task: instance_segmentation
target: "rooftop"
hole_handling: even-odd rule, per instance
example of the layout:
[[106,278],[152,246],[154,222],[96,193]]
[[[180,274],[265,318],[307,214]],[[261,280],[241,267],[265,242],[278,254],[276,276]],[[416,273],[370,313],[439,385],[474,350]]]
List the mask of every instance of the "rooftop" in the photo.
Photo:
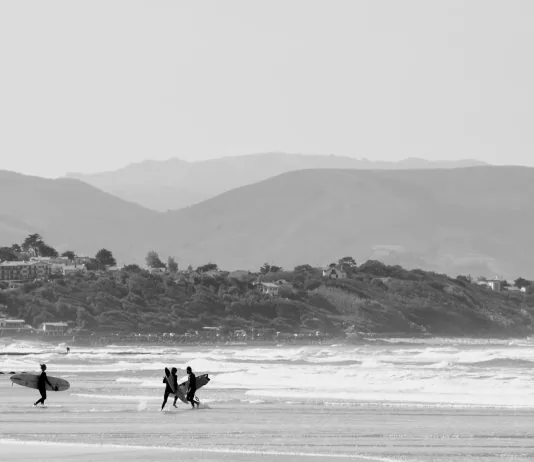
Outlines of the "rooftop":
[[21,261],[7,261],[5,262],[1,262],[0,265],[2,267],[10,267],[25,266],[29,266],[35,264],[33,263]]
[[46,262],[40,261],[28,261],[30,262],[22,261],[7,261],[3,262],[0,262],[0,267],[12,267],[29,266],[33,266],[45,263]]

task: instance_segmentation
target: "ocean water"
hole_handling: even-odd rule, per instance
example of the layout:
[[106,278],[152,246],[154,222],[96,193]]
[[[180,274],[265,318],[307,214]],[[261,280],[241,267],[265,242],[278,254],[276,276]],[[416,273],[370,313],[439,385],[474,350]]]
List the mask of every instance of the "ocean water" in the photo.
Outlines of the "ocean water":
[[[73,346],[68,355],[64,344],[0,341],[0,436],[0,454],[9,453],[21,460],[66,460],[115,462],[119,460],[162,460],[182,456],[197,461],[244,460],[306,461],[310,459],[394,462],[450,462],[459,460],[473,462],[534,461],[534,339],[515,340],[433,339],[390,339],[357,345],[301,346],[180,346],[112,345],[96,348]],[[162,382],[164,368],[175,366],[185,381],[185,368],[190,365],[197,374],[208,373],[212,381],[197,392],[202,406],[197,411],[178,401],[178,409],[171,408],[172,398],[162,414],[160,407],[165,386]],[[67,379],[72,387],[66,392],[49,392],[46,409],[31,407],[38,396],[38,391],[10,384],[9,372],[38,372],[42,362],[47,363],[49,375]]]
[[423,406],[464,408],[477,407],[534,409],[534,340],[413,339],[389,339],[384,341],[357,345],[251,347],[236,346],[205,347],[157,347],[112,345],[100,348],[72,347],[70,354],[65,355],[65,345],[52,345],[44,343],[8,342],[0,343],[0,372],[39,371],[39,363],[47,362],[49,375],[65,378],[71,383],[70,394],[86,401],[108,399],[112,406],[123,406],[125,402],[160,402],[164,387],[162,380],[164,367],[176,367],[185,381],[185,369],[189,364],[197,374],[208,373],[212,381],[197,393],[203,404],[222,402],[265,404],[274,403],[306,403],[325,406],[363,406],[367,404],[390,406]]

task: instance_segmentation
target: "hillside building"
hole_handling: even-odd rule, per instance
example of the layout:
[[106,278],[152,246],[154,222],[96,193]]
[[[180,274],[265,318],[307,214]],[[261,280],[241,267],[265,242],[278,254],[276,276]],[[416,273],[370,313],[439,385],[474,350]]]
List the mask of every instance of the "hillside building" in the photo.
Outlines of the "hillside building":
[[504,281],[500,279],[490,279],[488,280],[482,280],[477,282],[478,286],[479,285],[485,286],[492,290],[497,292],[501,292],[503,289],[503,283]]
[[6,262],[0,263],[0,280],[5,281],[26,281],[35,279],[48,277],[51,273],[51,266],[48,262],[34,261],[27,262],[15,261]]
[[280,285],[273,283],[263,282],[254,283],[260,288],[261,293],[264,294],[272,296],[277,296],[279,293]]
[[50,274],[57,275],[63,275],[72,274],[78,272],[85,272],[87,269],[84,263],[81,263],[78,259],[71,260],[65,257],[33,257],[30,259],[30,263],[34,263],[47,264],[50,266]]
[[331,265],[323,269],[323,277],[330,279],[346,279],[347,277],[347,272],[343,269],[341,265]]
[[25,320],[19,319],[9,319],[3,318],[1,319],[0,320],[0,329],[21,329],[25,328],[26,324]]
[[33,328],[26,324],[25,320],[21,319],[12,319],[4,317],[0,317],[0,336],[6,336],[21,335],[19,334],[25,335],[33,332]]
[[55,336],[60,335],[64,335],[68,327],[68,323],[58,322],[47,322],[42,324],[41,328],[43,332],[47,335]]

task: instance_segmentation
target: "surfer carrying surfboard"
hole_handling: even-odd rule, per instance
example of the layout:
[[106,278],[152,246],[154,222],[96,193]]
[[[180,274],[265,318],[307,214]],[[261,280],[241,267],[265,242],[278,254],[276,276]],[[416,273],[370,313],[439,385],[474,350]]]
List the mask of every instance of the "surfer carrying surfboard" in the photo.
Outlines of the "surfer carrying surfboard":
[[197,409],[199,406],[199,402],[194,400],[195,395],[197,387],[196,386],[196,377],[194,373],[193,374],[192,369],[189,365],[186,370],[187,373],[189,378],[188,383],[187,393],[186,397],[187,401],[191,403],[192,408],[194,409],[194,406],[195,402],[197,405]]
[[47,398],[46,388],[46,384],[56,391],[58,391],[57,385],[54,387],[49,381],[45,371],[47,368],[45,364],[41,364],[41,373],[38,379],[38,389],[40,393],[41,397],[38,401],[33,404],[36,406],[40,403],[44,406],[45,401]]
[[[177,370],[174,366],[171,370],[171,374],[167,375],[163,378],[163,382],[166,386],[164,394],[164,399],[161,408],[162,411],[165,406],[168,398],[170,394],[174,394],[178,388],[177,377],[176,372],[177,374]],[[176,403],[179,396],[175,395],[173,406],[177,408]],[[168,369],[166,369],[166,373],[168,374]]]

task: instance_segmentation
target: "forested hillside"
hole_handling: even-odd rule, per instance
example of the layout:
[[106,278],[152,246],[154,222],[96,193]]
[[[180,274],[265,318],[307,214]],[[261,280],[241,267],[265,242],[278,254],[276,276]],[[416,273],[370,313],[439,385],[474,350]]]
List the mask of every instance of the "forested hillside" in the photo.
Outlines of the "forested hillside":
[[[484,336],[489,335],[523,335],[533,331],[534,295],[509,292],[497,293],[473,283],[462,277],[452,279],[446,276],[419,270],[407,271],[398,266],[388,266],[376,261],[369,261],[359,266],[346,267],[347,277],[342,279],[326,279],[321,270],[304,264],[289,272],[276,268],[256,273],[219,271],[214,269],[215,265],[183,272],[153,274],[134,265],[115,271],[92,271],[27,283],[18,288],[0,290],[0,304],[7,304],[7,315],[19,317],[36,326],[45,321],[70,321],[77,328],[101,332],[171,332],[180,333],[207,326],[220,326],[224,329],[272,328],[282,332],[318,331],[341,337],[345,332],[396,333]],[[277,295],[262,294],[263,284],[277,282]]]

